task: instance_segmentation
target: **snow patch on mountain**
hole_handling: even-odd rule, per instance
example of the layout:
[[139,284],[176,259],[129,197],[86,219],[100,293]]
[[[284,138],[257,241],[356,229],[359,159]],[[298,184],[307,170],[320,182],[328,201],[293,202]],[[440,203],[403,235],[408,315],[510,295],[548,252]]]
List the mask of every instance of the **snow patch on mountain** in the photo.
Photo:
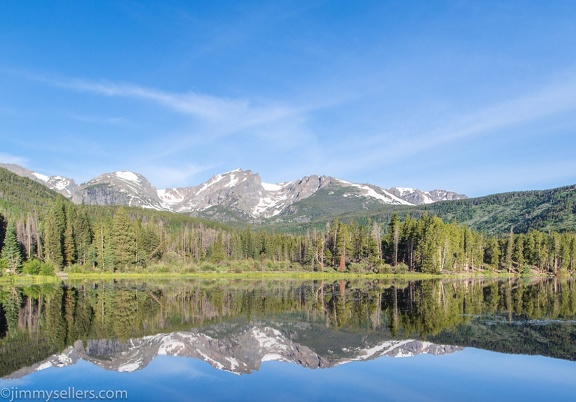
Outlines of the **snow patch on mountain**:
[[275,190],[268,190],[260,199],[257,205],[252,209],[252,215],[256,217],[262,217],[260,216],[269,217],[275,216],[280,213],[286,205],[286,203],[289,199],[289,197],[286,193],[282,192],[282,188]]
[[48,182],[49,178],[48,176],[35,172],[32,172],[33,175],[40,180],[44,182]]
[[282,189],[282,185],[278,184],[274,184],[262,182],[261,184],[265,191],[273,192],[278,191],[281,189]]
[[361,190],[361,195],[369,197],[374,198],[386,204],[412,205],[413,204],[402,199],[382,189],[378,192],[373,188],[368,185],[362,184],[357,184],[346,181],[345,180],[337,179],[337,182],[347,187],[352,187]]
[[50,360],[39,365],[36,369],[36,371],[40,371],[53,367],[52,362],[51,364]]
[[157,193],[159,197],[162,201],[168,207],[181,203],[184,199],[185,195],[180,192],[179,189],[157,189]]
[[133,372],[141,368],[142,362],[141,358],[140,360],[139,360],[135,362],[125,364],[118,367],[118,371],[121,372]]
[[76,183],[71,179],[65,177],[59,176],[51,176],[46,183],[48,187],[60,193],[68,198],[72,197],[77,188]]
[[119,171],[115,172],[116,176],[120,178],[125,180],[134,182],[138,183],[139,182],[139,178],[138,175],[132,172],[128,171]]
[[265,328],[269,330],[265,332],[257,328],[254,328],[252,331],[254,337],[258,342],[261,348],[271,349],[271,348],[283,350],[287,350],[286,340],[278,330],[270,328]]
[[274,353],[270,353],[263,356],[261,361],[263,362],[272,361],[282,361],[284,360],[282,356],[280,354]]

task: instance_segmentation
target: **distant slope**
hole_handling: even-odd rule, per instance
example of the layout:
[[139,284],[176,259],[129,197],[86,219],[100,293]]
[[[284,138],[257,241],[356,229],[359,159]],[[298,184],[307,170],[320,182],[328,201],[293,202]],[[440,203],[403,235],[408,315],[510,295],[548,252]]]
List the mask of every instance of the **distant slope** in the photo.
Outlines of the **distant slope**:
[[44,185],[28,178],[22,177],[3,168],[0,168],[0,210],[5,214],[17,215],[35,211],[40,211],[45,209],[52,204],[58,194]]
[[[269,224],[279,223],[281,224],[311,222],[317,220],[330,219],[345,214],[355,214],[381,210],[384,204],[376,198],[364,196],[353,188],[334,185],[329,187],[325,187],[315,192],[312,196],[291,205],[280,215],[268,221]],[[398,201],[396,205],[403,205]],[[386,203],[387,207],[393,206]]]
[[31,171],[18,165],[0,163],[0,167],[10,171],[20,176],[25,177],[42,184],[51,189],[61,194],[69,199],[76,190],[77,186],[74,180],[61,176],[53,176],[49,177],[39,173]]
[[[311,227],[321,227],[328,221],[336,217],[342,220],[358,220],[364,223],[369,219],[378,222],[387,222],[392,214],[396,213],[402,218],[407,214],[418,217],[425,213],[437,215],[446,222],[455,221],[487,234],[506,234],[512,227],[515,233],[525,233],[532,229],[544,231],[576,232],[576,184],[549,190],[524,191],[496,194],[483,197],[446,201],[414,206],[376,205],[367,205],[364,210],[350,210],[339,215],[330,216],[337,209],[320,197],[308,199],[294,205],[294,210],[302,210],[304,216],[307,210],[317,210],[316,219],[309,222],[297,219],[301,216],[296,213],[292,216],[283,216],[283,219],[267,223],[276,225],[287,231],[301,231]],[[326,214],[320,214],[322,208]]]
[[427,205],[425,209],[449,221],[453,219],[480,231],[492,234],[508,232],[512,226],[515,233],[524,233],[531,229],[535,229],[543,231],[553,230],[558,231],[576,231],[576,185],[572,185],[554,189],[537,191],[511,192],[464,200],[458,200]]

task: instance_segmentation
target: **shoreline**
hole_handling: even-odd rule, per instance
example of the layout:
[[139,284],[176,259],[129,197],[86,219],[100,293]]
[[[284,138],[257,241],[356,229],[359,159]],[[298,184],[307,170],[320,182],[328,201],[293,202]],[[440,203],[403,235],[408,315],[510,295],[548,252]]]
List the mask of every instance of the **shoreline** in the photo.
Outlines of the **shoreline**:
[[557,276],[545,274],[535,274],[525,275],[514,273],[486,273],[482,272],[441,274],[408,273],[396,274],[332,272],[245,272],[241,273],[227,272],[216,273],[209,272],[207,273],[70,273],[65,276],[42,276],[38,275],[22,276],[8,276],[0,277],[0,285],[7,284],[38,284],[85,280],[146,279],[160,280],[165,279],[220,279],[224,280],[255,279],[285,280],[289,279],[306,280],[344,280],[348,279],[399,280],[463,279],[532,278],[556,278],[565,279],[572,278],[572,275]]

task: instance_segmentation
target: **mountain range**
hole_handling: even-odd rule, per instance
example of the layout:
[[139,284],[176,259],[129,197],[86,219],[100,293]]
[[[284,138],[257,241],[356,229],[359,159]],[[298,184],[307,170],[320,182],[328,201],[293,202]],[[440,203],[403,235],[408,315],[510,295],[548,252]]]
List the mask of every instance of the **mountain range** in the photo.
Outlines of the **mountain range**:
[[184,331],[165,334],[159,334],[123,341],[112,339],[102,339],[76,342],[63,351],[31,366],[23,368],[3,378],[8,379],[20,378],[34,372],[53,367],[65,367],[75,364],[80,359],[90,362],[106,370],[121,372],[132,372],[143,369],[157,356],[176,356],[200,359],[208,363],[217,369],[239,374],[248,374],[258,370],[263,362],[270,361],[280,361],[293,363],[310,369],[327,368],[355,361],[371,360],[383,356],[395,358],[416,356],[422,354],[442,355],[460,351],[464,347],[442,345],[411,339],[381,341],[375,344],[358,347],[345,347],[340,350],[332,351],[325,356],[319,354],[309,347],[294,341],[277,329],[266,325],[250,325],[235,333],[216,338],[199,330]]
[[[339,213],[374,210],[384,205],[410,206],[428,204],[440,201],[463,199],[468,197],[452,191],[442,190],[424,191],[419,189],[395,187],[385,189],[371,184],[359,184],[328,176],[310,175],[293,181],[275,184],[262,182],[260,175],[249,170],[238,169],[211,177],[208,181],[196,186],[178,188],[158,189],[140,174],[128,171],[105,173],[78,186],[73,179],[60,176],[47,176],[13,164],[0,164],[1,167],[19,175],[36,181],[61,194],[75,203],[84,203],[88,205],[119,205],[134,206],[163,211],[169,211],[222,221],[260,222],[274,217],[303,215],[303,221],[314,219],[314,211],[302,214],[313,199],[325,206],[334,206]],[[301,202],[308,199],[306,205]]]

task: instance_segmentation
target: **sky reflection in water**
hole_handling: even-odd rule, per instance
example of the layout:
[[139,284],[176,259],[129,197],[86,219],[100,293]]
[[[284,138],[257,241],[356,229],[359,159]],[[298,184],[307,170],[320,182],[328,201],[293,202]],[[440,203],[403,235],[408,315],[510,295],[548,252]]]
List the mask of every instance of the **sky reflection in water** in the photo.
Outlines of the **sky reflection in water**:
[[144,369],[131,373],[122,373],[104,370],[88,362],[80,361],[75,365],[62,368],[50,368],[16,380],[0,380],[0,386],[9,388],[54,390],[72,387],[76,389],[122,389],[128,391],[129,400],[138,401],[166,400],[173,401],[300,401],[304,400],[387,401],[495,401],[499,400],[544,401],[567,401],[574,397],[576,390],[576,363],[568,361],[537,356],[509,355],[470,348],[447,355],[437,356],[426,355],[404,358],[381,357],[372,361],[354,362],[326,369],[313,370],[284,362],[264,362],[259,371],[242,375],[221,371],[198,359],[166,356],[158,356]]

